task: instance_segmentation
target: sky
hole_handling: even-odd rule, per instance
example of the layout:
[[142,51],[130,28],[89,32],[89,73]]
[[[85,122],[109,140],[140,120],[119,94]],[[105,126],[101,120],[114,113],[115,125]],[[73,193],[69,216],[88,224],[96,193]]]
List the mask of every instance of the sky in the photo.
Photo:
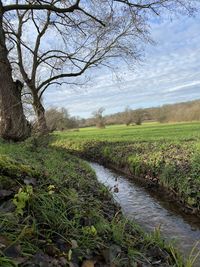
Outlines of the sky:
[[200,13],[195,17],[182,17],[176,18],[172,21],[168,19],[152,21],[150,25],[151,27],[151,36],[155,43],[154,45],[146,44],[145,51],[145,56],[141,62],[131,67],[131,68],[124,63],[117,65],[117,75],[113,74],[109,69],[97,69],[91,73],[91,81],[82,87],[70,88],[64,85],[57,89],[49,89],[44,96],[44,102],[46,107],[63,107],[67,108],[71,115],[84,118],[91,117],[92,112],[101,107],[105,107],[105,114],[110,114],[122,111],[128,106],[133,109],[158,106],[165,104],[200,99]]

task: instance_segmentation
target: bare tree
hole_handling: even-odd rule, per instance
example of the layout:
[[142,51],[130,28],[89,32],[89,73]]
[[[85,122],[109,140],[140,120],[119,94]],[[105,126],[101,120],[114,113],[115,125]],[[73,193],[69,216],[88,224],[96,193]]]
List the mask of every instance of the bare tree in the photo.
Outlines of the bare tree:
[[95,123],[97,128],[105,128],[105,121],[103,116],[103,112],[106,110],[102,107],[98,109],[92,113],[94,119],[94,123]]
[[133,121],[134,121],[136,125],[141,125],[144,117],[144,110],[140,109],[138,109],[134,111],[133,117]]
[[46,117],[47,126],[50,131],[58,130],[62,130],[73,129],[78,128],[78,121],[75,117],[71,117],[67,110],[65,108],[59,109],[53,108],[51,108],[47,110],[45,115]]
[[[14,65],[16,70],[20,71],[22,77],[29,89],[32,95],[34,108],[38,121],[39,130],[44,133],[48,131],[45,119],[45,111],[41,99],[46,89],[52,86],[56,87],[66,83],[75,83],[78,76],[82,75],[87,69],[103,64],[107,65],[112,58],[119,57],[130,57],[136,60],[139,56],[136,43],[141,39],[147,40],[146,31],[142,19],[135,13],[128,14],[129,10],[123,10],[122,14],[118,16],[113,12],[112,8],[108,5],[109,1],[99,2],[101,1],[89,1],[83,8],[79,8],[77,13],[73,12],[65,14],[59,14],[49,10],[40,11],[36,10],[21,11],[17,10],[16,20],[7,19],[6,23],[8,39],[14,44],[12,54],[10,54],[11,61]],[[29,29],[33,32],[31,38],[29,38]],[[55,0],[51,0],[51,5],[55,5]],[[106,12],[101,11],[103,6]]]
[[[42,95],[48,87],[58,85],[65,83],[71,83],[71,79],[75,78],[83,74],[87,69],[101,65],[107,65],[113,58],[120,57],[126,60],[133,58],[138,59],[138,42],[143,41],[148,41],[148,34],[146,22],[150,12],[157,15],[161,13],[163,9],[175,10],[175,8],[182,8],[188,11],[192,11],[189,1],[183,0],[139,0],[135,1],[121,0],[92,0],[84,1],[80,0],[62,1],[52,0],[48,1],[40,0],[14,0],[9,2],[0,0],[0,90],[1,110],[0,133],[3,137],[19,139],[25,138],[28,134],[26,121],[22,109],[19,92],[13,80],[11,67],[19,70],[32,95],[34,108],[38,119],[38,124],[41,131],[46,132],[47,130],[44,113],[44,108],[41,102]],[[32,34],[26,35],[30,30]],[[8,52],[10,61],[8,61]],[[14,56],[17,52],[17,58]],[[77,81],[72,80],[73,83]]]
[[123,119],[123,123],[127,124],[125,125],[128,126],[133,122],[133,118],[132,111],[129,107],[126,107],[124,112],[122,114]]

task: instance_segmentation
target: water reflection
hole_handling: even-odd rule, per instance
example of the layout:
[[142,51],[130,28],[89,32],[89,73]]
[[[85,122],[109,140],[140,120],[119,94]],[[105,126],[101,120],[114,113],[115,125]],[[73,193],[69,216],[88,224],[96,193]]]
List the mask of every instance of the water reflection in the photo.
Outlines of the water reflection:
[[[115,199],[121,206],[124,213],[128,218],[136,220],[138,223],[148,230],[152,231],[159,226],[163,235],[165,239],[176,240],[176,246],[181,250],[184,255],[188,255],[192,248],[200,239],[200,233],[199,220],[193,216],[179,214],[173,206],[173,204],[162,200],[157,197],[155,198],[144,188],[127,179],[127,178],[113,172],[106,168],[95,163],[90,163],[91,167],[95,170],[98,180],[107,186],[111,188]],[[200,266],[200,258],[195,266]],[[198,247],[200,250],[200,243]]]

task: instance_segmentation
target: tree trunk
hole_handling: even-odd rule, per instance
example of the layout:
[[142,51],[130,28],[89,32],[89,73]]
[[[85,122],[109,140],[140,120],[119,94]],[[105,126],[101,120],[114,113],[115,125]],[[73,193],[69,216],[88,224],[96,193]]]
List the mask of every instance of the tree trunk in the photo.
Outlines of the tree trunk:
[[[33,95],[33,105],[35,113],[37,117],[37,129],[40,134],[46,134],[50,131],[49,130],[47,126],[45,114],[45,110],[41,102],[41,101],[38,96],[37,93],[33,93],[32,95]],[[33,92],[33,90],[31,91]],[[34,91],[36,91],[35,89]]]
[[5,40],[5,36],[2,24],[3,16],[3,11],[1,1],[0,2],[0,136],[5,139],[10,140],[18,141],[23,140],[29,136],[31,132],[30,127],[24,115],[23,110],[21,99],[21,89],[18,85],[18,83],[15,83],[12,78],[12,71],[11,66],[8,59],[8,51],[6,47]]

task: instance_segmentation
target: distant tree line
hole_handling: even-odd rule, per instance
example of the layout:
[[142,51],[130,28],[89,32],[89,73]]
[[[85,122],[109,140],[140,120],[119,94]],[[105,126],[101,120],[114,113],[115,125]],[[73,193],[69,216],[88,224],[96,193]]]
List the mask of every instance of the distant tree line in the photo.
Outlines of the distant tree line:
[[76,129],[83,127],[95,126],[98,128],[105,128],[106,125],[125,124],[128,126],[131,125],[140,125],[144,122],[152,121],[156,121],[161,123],[174,122],[200,121],[200,100],[196,100],[194,101],[164,105],[160,107],[156,107],[140,109],[133,110],[127,106],[123,112],[121,112],[104,116],[103,113],[106,110],[102,107],[98,108],[96,111],[92,112],[91,117],[86,119],[69,115],[68,109],[62,108],[51,108],[46,111],[46,119],[47,125],[50,131],[60,130],[59,131],[65,130]]
[[[191,101],[180,103],[164,105],[160,107],[154,107],[150,108],[140,109],[133,110],[128,107],[126,107],[124,111],[109,115],[103,116],[101,112],[101,116],[97,116],[102,109],[101,108],[94,112],[92,117],[87,119],[79,119],[78,121],[79,127],[83,127],[96,126],[102,129],[106,125],[122,124],[126,124],[127,126],[132,125],[140,125],[144,122],[151,121],[157,121],[161,123],[171,122],[198,121],[200,120],[200,100],[194,100],[196,101]],[[103,127],[98,126],[99,122]]]

